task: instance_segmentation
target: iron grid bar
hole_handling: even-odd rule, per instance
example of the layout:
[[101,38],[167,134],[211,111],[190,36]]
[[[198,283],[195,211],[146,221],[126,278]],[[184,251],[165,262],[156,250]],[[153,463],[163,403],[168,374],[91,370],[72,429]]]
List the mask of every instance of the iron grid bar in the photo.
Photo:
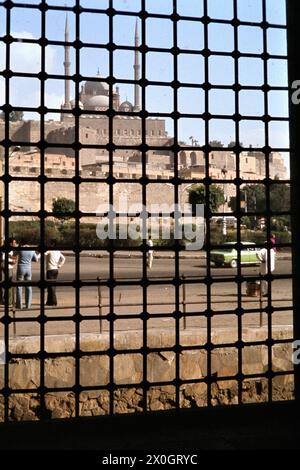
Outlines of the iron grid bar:
[[[65,307],[75,311],[71,317],[50,317],[44,306],[44,288],[52,284],[45,279],[43,257],[40,270],[40,281],[29,284],[40,288],[40,316],[20,318],[11,317],[7,302],[0,321],[3,325],[6,348],[10,350],[10,325],[35,322],[40,328],[40,386],[36,389],[13,390],[9,386],[9,360],[5,365],[4,389],[0,390],[5,400],[5,421],[9,420],[9,398],[12,393],[39,393],[41,405],[41,419],[45,419],[46,411],[44,399],[47,392],[73,392],[75,396],[75,416],[80,417],[79,400],[83,390],[109,390],[110,415],[115,413],[115,391],[122,388],[143,387],[143,412],[148,411],[147,400],[150,387],[173,385],[175,390],[175,408],[180,409],[180,392],[182,384],[203,383],[207,384],[207,406],[212,407],[212,385],[221,381],[236,380],[238,387],[238,403],[243,404],[243,381],[247,379],[266,379],[268,383],[268,400],[272,401],[273,378],[293,374],[293,371],[273,372],[272,351],[273,345],[291,343],[293,339],[273,340],[273,313],[286,311],[293,307],[275,307],[271,287],[274,280],[293,280],[295,338],[299,337],[299,320],[296,315],[300,301],[296,286],[300,261],[300,255],[297,245],[299,229],[299,217],[295,210],[299,193],[297,151],[300,146],[295,123],[291,127],[292,211],[272,212],[270,193],[274,181],[270,176],[270,154],[275,151],[289,151],[289,149],[270,147],[269,121],[287,123],[291,118],[269,115],[268,92],[275,90],[287,91],[290,87],[270,86],[268,78],[268,65],[270,60],[287,60],[285,55],[270,54],[268,50],[268,27],[285,31],[287,26],[268,23],[266,0],[261,0],[263,16],[262,22],[240,21],[238,13],[238,0],[232,0],[233,20],[209,18],[209,1],[203,0],[203,17],[178,15],[177,0],[173,0],[173,7],[170,15],[147,12],[145,0],[140,0],[141,9],[137,13],[114,9],[114,0],[109,0],[109,9],[81,7],[80,0],[75,1],[74,7],[47,4],[47,0],[41,0],[39,6],[15,2],[0,2],[6,13],[6,34],[0,37],[0,42],[6,47],[6,67],[0,74],[6,83],[5,104],[0,108],[4,113],[4,138],[0,143],[4,150],[4,209],[1,214],[5,220],[5,240],[9,238],[10,216],[39,216],[41,239],[39,249],[43,254],[47,249],[45,238],[47,217],[53,216],[53,212],[46,211],[45,185],[49,182],[73,183],[75,190],[75,245],[75,276],[72,282],[57,281],[56,286],[68,286],[75,289],[75,305]],[[278,244],[278,247],[291,247],[293,252],[293,273],[289,275],[272,275],[268,260],[268,275],[244,276],[239,261],[236,275],[217,277],[211,267],[211,250],[217,246],[212,243],[209,217],[205,220],[207,242],[206,275],[180,278],[180,247],[178,241],[174,246],[173,277],[150,278],[146,265],[147,247],[145,242],[131,251],[141,253],[142,273],[140,278],[121,279],[115,275],[117,252],[127,251],[125,247],[119,249],[111,240],[106,250],[108,254],[109,274],[102,282],[80,278],[80,252],[84,247],[80,240],[81,218],[97,216],[94,212],[85,213],[80,210],[81,183],[106,183],[109,188],[109,203],[113,205],[115,198],[115,183],[140,184],[142,204],[146,207],[151,183],[172,183],[174,191],[174,202],[178,204],[180,184],[204,183],[206,207],[210,206],[211,184],[235,184],[237,200],[241,200],[242,184],[258,183],[264,186],[266,195],[266,210],[246,213],[251,217],[267,216],[266,232],[268,239],[271,232],[270,219],[275,215],[291,215],[293,222],[293,243]],[[74,151],[75,159],[74,176],[58,178],[48,176],[45,164],[45,155],[48,148],[57,149],[63,144],[46,142],[45,135],[46,113],[55,112],[65,116],[71,111],[45,107],[46,80],[67,80],[75,85],[75,107],[72,113],[74,118],[75,142],[63,146]],[[22,43],[41,46],[41,73],[11,72],[11,47],[19,40],[11,36],[12,10],[29,8],[41,14],[41,39],[24,38]],[[81,51],[84,47],[95,51],[100,49],[108,52],[109,74],[99,82],[108,85],[109,111],[84,111],[79,108],[80,83],[84,81],[98,82],[97,78],[83,75]],[[81,304],[81,288],[86,286],[106,287],[108,291],[108,303],[98,303],[109,312],[101,317],[108,329],[109,346],[106,351],[85,352],[81,350],[81,321],[98,320],[99,316],[82,314],[85,308],[92,307]],[[205,177],[198,180],[182,178],[179,171],[179,152],[187,147],[180,144],[179,122],[180,118],[197,118],[204,121],[204,145],[192,148],[204,152]],[[216,150],[224,152],[229,149],[210,146],[211,124],[212,119],[233,121],[234,126],[235,180],[212,178],[209,169],[211,153]],[[10,176],[9,152],[14,144],[37,147],[40,151],[40,165],[38,178]],[[75,324],[75,349],[73,353],[49,353],[45,352],[46,322],[69,321]],[[75,357],[75,383],[73,387],[49,388],[45,386],[45,359],[56,357]],[[40,182],[40,211],[11,211],[9,205],[9,184],[24,181]],[[27,140],[18,142],[11,141],[9,116],[11,111],[37,112],[40,116],[39,142]],[[80,381],[80,357],[109,355],[109,385],[82,387]],[[38,107],[11,106],[11,81],[13,77],[37,79],[40,84],[40,102]],[[108,120],[108,143],[104,145],[81,144],[80,139],[80,118],[85,115],[105,116]],[[115,384],[115,356],[132,353],[141,354],[143,363],[141,383]],[[45,60],[46,46],[69,47],[75,51],[75,74],[47,74]],[[116,348],[115,341],[116,326],[115,321],[121,319],[141,319],[143,326],[141,348],[126,350]],[[175,379],[163,382],[150,382],[148,375],[148,357],[151,352],[173,352],[175,357]],[[108,177],[82,178],[79,158],[81,149],[104,150],[108,152]],[[46,21],[48,12],[59,12],[70,15],[75,19],[75,41],[50,40],[46,36]],[[84,43],[81,38],[81,18],[84,13],[102,14],[108,24],[108,44]],[[169,318],[175,322],[175,347],[151,348],[148,343],[149,320],[153,318]],[[207,375],[201,379],[185,380],[181,379],[180,353],[194,349],[207,351]],[[141,151],[141,177],[135,180],[114,177],[114,154],[116,150]],[[113,110],[113,88],[115,84],[139,85],[141,92],[141,111],[126,113]],[[173,178],[157,180],[147,175],[146,157],[149,150],[167,150],[172,152],[174,160]],[[119,145],[114,143],[114,117],[139,117],[141,122],[141,145]],[[139,19],[141,29],[141,46],[127,46],[114,43],[114,18],[116,16]],[[149,118],[171,118],[173,122],[173,143],[168,147],[147,144],[146,123]],[[173,45],[171,49],[147,46],[147,21],[152,18],[172,21]],[[115,51],[138,52],[141,62],[141,80],[115,79]],[[147,53],[167,53],[172,56],[173,74],[171,81],[147,80]],[[268,370],[259,374],[243,374],[243,349],[250,345],[265,345],[268,349]],[[181,322],[189,318],[206,318],[206,344],[187,347],[181,346]],[[235,314],[237,321],[238,340],[232,343],[214,344],[212,319],[225,314]],[[148,112],[146,104],[147,86],[167,86],[173,90],[173,112]],[[180,53],[203,57],[204,83],[188,83],[179,80],[179,58]],[[203,26],[204,49],[190,50],[178,46],[178,22],[182,20]],[[265,155],[265,178],[246,180],[241,177],[240,154],[251,149]],[[249,313],[263,313],[267,319],[267,341],[243,342],[243,316]],[[300,78],[299,61],[295,61],[297,28],[295,19],[300,12],[296,2],[290,1],[287,6],[288,14],[289,58],[290,79]],[[214,377],[212,363],[212,352],[221,348],[235,348],[237,353],[237,374]],[[234,66],[234,82],[233,86],[210,84],[210,57],[232,58]],[[240,85],[239,63],[244,57],[263,60],[264,78],[262,86]],[[242,298],[242,284],[250,280],[266,280],[269,289],[266,305],[257,309],[243,308],[246,303],[259,301]],[[212,24],[233,26],[234,52],[226,52],[210,49],[209,28]],[[241,26],[261,28],[263,36],[263,50],[261,54],[240,52],[239,47],[239,30]],[[240,119],[245,122],[260,121],[264,128],[264,146],[252,148],[240,146]],[[179,88],[203,90],[204,96],[204,113],[179,113]],[[130,302],[116,303],[116,287],[141,287],[142,301],[134,305],[142,308],[140,314],[116,314],[114,309],[131,306]],[[264,96],[264,111],[262,116],[240,114],[239,93],[251,90],[261,91]],[[232,90],[234,94],[234,114],[211,114],[210,90]],[[220,301],[214,301],[212,286],[221,287],[233,282],[236,286],[236,308],[230,310],[214,311],[212,307]],[[152,286],[170,285],[174,288],[173,302],[150,302],[148,289]],[[206,296],[201,302],[181,300],[181,290],[196,284],[205,286]],[[175,305],[172,313],[148,314],[149,306]],[[241,244],[241,219],[243,214],[239,205],[234,213],[237,218],[237,244]],[[186,306],[206,304],[206,311],[187,312]],[[6,280],[1,283],[7,293],[9,287],[29,285],[20,281],[8,284]],[[291,106],[290,115],[294,122],[299,122],[299,110]],[[30,355],[7,353],[9,359],[35,357]],[[295,372],[297,400],[299,396],[299,366]],[[208,216],[227,215],[225,211],[216,213],[208,210]],[[171,251],[168,247],[157,246],[157,252]],[[289,184],[289,179],[276,182],[281,185]],[[4,260],[8,270],[8,255]],[[9,248],[4,246],[4,252],[8,254]],[[238,261],[242,260],[238,249]]]

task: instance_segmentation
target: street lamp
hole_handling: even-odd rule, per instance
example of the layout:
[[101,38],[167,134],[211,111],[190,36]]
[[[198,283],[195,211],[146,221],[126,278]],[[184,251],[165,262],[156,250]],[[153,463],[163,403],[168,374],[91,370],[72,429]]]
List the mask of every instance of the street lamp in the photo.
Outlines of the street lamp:
[[227,174],[228,170],[227,170],[226,166],[224,166],[221,171],[222,172],[223,180],[223,195],[224,199],[223,206],[223,217],[222,232],[225,237],[227,234],[227,229],[226,218],[224,214],[225,212],[225,203],[227,202],[227,198],[226,195],[227,191],[225,191],[225,181]]
[[[184,186],[180,185],[179,194],[179,209],[181,213],[182,214],[184,218],[184,192],[188,190],[190,187],[194,186],[195,183],[190,183],[183,187]],[[176,186],[170,183],[165,183],[165,185],[171,187],[172,189]]]

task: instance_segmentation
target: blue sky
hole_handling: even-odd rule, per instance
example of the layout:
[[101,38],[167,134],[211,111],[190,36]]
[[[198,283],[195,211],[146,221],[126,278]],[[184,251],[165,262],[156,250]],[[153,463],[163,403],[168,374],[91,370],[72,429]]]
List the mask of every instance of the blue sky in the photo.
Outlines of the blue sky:
[[[203,26],[201,22],[178,21],[178,45],[189,52],[178,57],[179,80],[191,84],[203,83],[204,58],[191,52],[203,48]],[[164,52],[147,53],[146,68],[147,79],[167,82],[166,86],[148,86],[146,92],[147,109],[152,112],[170,112],[173,108],[173,91],[167,85],[173,78],[173,56]],[[229,118],[234,111],[234,94],[232,90],[210,90],[210,113],[228,116],[227,120],[212,120],[210,126],[210,140],[218,139],[227,144],[234,139],[233,123]],[[132,12],[131,16],[115,15],[114,20],[114,41],[117,45],[134,46],[135,13],[140,10],[141,0],[114,0],[113,5],[116,10]],[[40,38],[40,12],[31,8],[13,8],[11,29],[16,38]],[[81,41],[105,45],[109,39],[109,24],[107,15],[83,13],[81,17]],[[148,18],[146,25],[147,46],[170,49],[173,44],[173,25],[169,19]],[[17,106],[39,106],[39,81],[34,79],[14,78],[11,83],[11,103]],[[19,72],[40,70],[40,47],[19,42],[12,45],[12,69]],[[83,47],[81,51],[81,74],[94,77],[98,68],[104,78],[108,73],[108,52],[104,49]],[[209,79],[212,84],[232,85],[234,81],[234,60],[230,57],[210,56]],[[209,47],[212,51],[231,52],[234,46],[232,25],[209,24]],[[204,109],[204,95],[202,89],[182,87],[178,91],[179,111],[189,113],[202,113]],[[244,58],[239,61],[240,84],[245,85],[261,85],[263,81],[263,62],[256,58]],[[239,51],[247,53],[261,53],[263,46],[262,30],[256,26],[239,27]],[[260,117],[264,112],[264,97],[261,91],[242,91],[240,95],[240,114]],[[264,127],[262,121],[241,121],[241,140],[245,145],[264,146]],[[133,79],[133,51],[114,51],[114,73],[117,79]],[[262,22],[262,0],[238,0],[238,13],[241,21]],[[204,140],[204,127],[201,118],[179,120],[179,137],[186,142],[192,134],[201,144]],[[46,25],[48,39],[64,40],[65,12],[48,11]],[[273,86],[287,86],[287,65],[285,60],[273,59],[268,63],[268,83]],[[286,91],[271,91],[268,96],[269,110],[271,116],[288,117],[288,95]],[[269,53],[279,55],[286,55],[286,43],[285,30],[269,27],[267,36]],[[46,105],[59,108],[63,100],[64,88],[63,80],[48,80],[46,86]],[[288,148],[288,130],[286,122],[270,122],[270,146]],[[49,73],[63,74],[63,48],[59,46],[49,46],[46,55],[46,68]],[[218,19],[231,19],[233,0],[208,0],[209,16]],[[285,25],[285,0],[267,0],[267,21],[281,25]],[[178,13],[187,16],[201,16],[203,2],[199,0],[178,0]],[[173,0],[146,0],[148,12],[170,14],[173,6]],[[108,0],[81,0],[81,6],[92,8],[108,8]],[[122,99],[133,100],[133,85],[120,84]],[[74,6],[76,0],[48,0],[48,4]],[[74,40],[75,20],[73,13],[69,13],[70,41]],[[0,7],[0,35],[5,34],[5,10]],[[0,44],[0,69],[4,68],[4,48]],[[19,0],[19,3],[38,4],[39,0]],[[166,121],[169,134],[173,134],[171,119]],[[3,80],[0,79],[0,103],[3,98]],[[72,72],[74,72],[74,52],[72,51]]]

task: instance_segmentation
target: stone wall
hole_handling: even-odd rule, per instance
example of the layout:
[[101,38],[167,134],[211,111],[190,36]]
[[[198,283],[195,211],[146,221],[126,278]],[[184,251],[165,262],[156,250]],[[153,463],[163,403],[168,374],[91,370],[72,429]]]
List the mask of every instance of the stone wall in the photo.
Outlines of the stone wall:
[[[75,396],[72,388],[75,383],[75,360],[72,356],[75,346],[74,336],[47,336],[46,341],[46,351],[56,356],[45,360],[45,386],[52,389],[45,396],[46,418],[70,418],[75,416]],[[105,353],[109,348],[109,334],[82,334],[80,344],[82,354],[80,361],[80,385],[91,389],[87,391],[82,391],[79,396],[79,416],[92,416],[109,414],[110,395],[105,388],[109,382],[110,363],[109,358]],[[142,355],[135,351],[142,347],[142,331],[131,331],[114,334],[114,346],[116,350],[128,350],[128,354],[115,354],[114,359],[114,381],[118,388],[113,392],[114,400],[114,413],[133,413],[143,411],[144,403],[143,391],[140,383],[143,379],[143,366]],[[147,364],[147,379],[150,383],[146,401],[147,411],[167,410],[175,407],[175,386],[171,383],[175,378],[176,357],[172,350],[175,340],[174,332],[170,330],[148,330],[148,348],[170,348],[170,351],[149,352]],[[207,403],[207,387],[205,382],[193,382],[193,380],[205,379],[207,372],[207,354],[205,350],[193,349],[206,343],[207,333],[203,330],[196,331],[181,331],[181,345],[192,348],[179,353],[181,379],[191,381],[180,386],[180,408],[206,407]],[[9,398],[9,421],[36,420],[40,419],[40,401],[38,390],[40,383],[40,360],[34,357],[30,359],[14,358],[9,365],[9,387],[15,391],[27,389],[26,393],[12,393]],[[214,382],[211,389],[213,406],[238,404],[238,385],[234,377],[238,371],[237,349],[231,347],[225,348],[213,349],[211,359],[211,371]],[[268,370],[268,355],[267,346],[261,345],[244,347],[243,351],[243,374],[262,374]],[[242,403],[258,403],[268,401],[268,386],[266,378],[257,378],[244,379],[242,386]],[[284,342],[272,347],[272,367],[274,372],[292,370],[292,345]],[[293,399],[293,375],[282,375],[273,379],[273,401]],[[10,352],[19,355],[27,353],[35,355],[39,350],[41,340],[37,337],[10,339]],[[230,329],[218,329],[211,334],[214,345],[234,342],[233,333]],[[268,333],[265,328],[243,330],[243,338],[244,342],[266,340]],[[275,327],[273,331],[273,339],[288,340],[292,335],[292,328]],[[0,422],[4,419],[4,399],[0,394]],[[0,390],[4,384],[4,365],[0,369]],[[96,351],[104,352],[101,356],[91,353]],[[229,380],[222,380],[222,377],[233,377]],[[59,388],[65,388],[65,391],[55,391]]]
[[[40,186],[38,182],[30,181],[12,181],[10,184],[9,203],[12,210],[16,210],[16,207],[22,206],[23,210],[36,211],[40,210]],[[80,210],[83,212],[96,212],[99,206],[109,202],[109,186],[104,183],[81,183],[80,200]],[[75,200],[75,186],[70,179],[70,183],[56,181],[45,184],[45,209],[51,212],[52,208],[53,199],[63,197],[70,199]],[[141,187],[140,183],[116,183],[114,186],[114,203],[116,210],[119,210],[119,203],[126,197],[129,204],[142,202]],[[148,184],[147,199],[147,204],[174,204],[174,193],[173,188],[164,184],[154,183]],[[75,173],[66,169],[65,175],[52,169],[51,173],[45,173],[51,177],[63,176],[71,178]],[[22,176],[36,176],[38,175],[22,169]]]

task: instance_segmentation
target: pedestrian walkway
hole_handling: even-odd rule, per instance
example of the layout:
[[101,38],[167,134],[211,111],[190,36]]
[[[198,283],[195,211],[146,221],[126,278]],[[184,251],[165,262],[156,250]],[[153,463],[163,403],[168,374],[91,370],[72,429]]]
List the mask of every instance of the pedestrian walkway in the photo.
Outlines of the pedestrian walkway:
[[[100,322],[101,318],[109,313],[109,291],[107,287],[101,287],[101,307],[99,307],[98,288],[90,286],[89,288],[80,288],[80,305],[79,312],[85,319],[80,324],[80,333],[96,333],[108,331],[111,323],[104,319]],[[142,330],[143,324],[139,316],[143,309],[142,289],[137,286],[128,288],[125,286],[114,289],[114,313],[119,316],[113,324],[116,331]],[[57,293],[60,304],[56,307],[49,307],[45,305],[44,312],[49,319],[45,325],[45,335],[60,334],[74,334],[75,324],[73,317],[77,312],[74,288],[66,289],[58,286]],[[148,328],[160,329],[164,328],[175,329],[173,313],[176,309],[174,285],[164,286],[154,286],[148,289],[148,311],[151,316],[147,323]],[[236,287],[234,292],[230,284],[224,284],[221,291],[217,283],[211,292],[211,307],[214,312],[211,320],[212,328],[225,327],[232,328],[237,332],[237,319],[236,310],[239,306]],[[181,319],[181,328],[207,328],[207,319],[204,314],[207,307],[206,285],[202,284],[196,285],[186,285],[186,305],[182,304],[183,298],[181,290],[180,303],[179,307],[182,312],[187,311],[186,323]],[[40,335],[40,324],[35,319],[41,315],[40,302],[40,293],[37,288],[33,288],[33,299],[32,308],[28,310],[10,310],[10,316],[20,321],[9,324],[10,335]],[[274,312],[272,316],[272,325],[291,325],[293,320],[291,290],[278,287],[272,295],[272,307],[284,308],[283,311]],[[248,327],[258,327],[262,319],[263,326],[267,324],[267,314],[263,313],[260,317],[260,301],[258,297],[250,297],[246,295],[246,286],[243,286],[241,301],[241,306],[246,312],[243,317],[243,326]],[[126,320],[121,317],[125,314],[129,314],[135,317]],[[262,308],[267,307],[268,298],[263,301]],[[157,317],[157,313],[166,315],[161,318]],[[1,305],[0,314],[5,311]],[[58,316],[63,321],[57,321]],[[34,319],[30,323],[28,318]],[[194,313],[191,317],[187,315]]]

